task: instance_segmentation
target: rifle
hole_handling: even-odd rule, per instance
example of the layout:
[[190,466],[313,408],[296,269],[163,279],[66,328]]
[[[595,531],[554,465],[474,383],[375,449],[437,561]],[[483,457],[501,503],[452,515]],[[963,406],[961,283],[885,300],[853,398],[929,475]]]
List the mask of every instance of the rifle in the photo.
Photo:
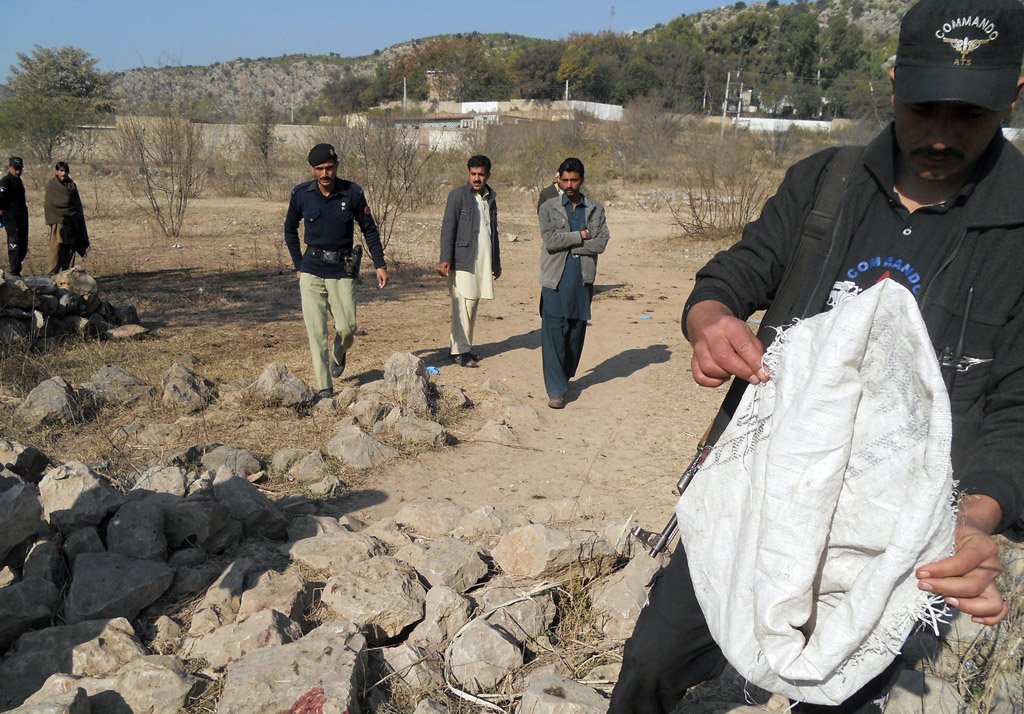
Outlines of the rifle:
[[[677,517],[674,512],[660,533],[654,533],[637,526],[630,531],[629,535],[644,544],[648,549],[648,554],[652,557],[656,557],[664,551],[676,534],[678,525]],[[708,443],[709,429],[698,444],[697,452],[679,479],[676,486],[676,491],[680,496],[689,485],[712,448],[712,444]]]

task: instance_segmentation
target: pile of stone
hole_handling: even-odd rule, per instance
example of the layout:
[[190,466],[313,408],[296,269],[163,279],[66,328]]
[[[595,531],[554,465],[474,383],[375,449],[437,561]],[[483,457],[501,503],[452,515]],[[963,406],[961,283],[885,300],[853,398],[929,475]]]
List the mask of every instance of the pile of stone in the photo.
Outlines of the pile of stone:
[[[413,445],[429,448],[448,438],[434,418],[441,402],[469,405],[463,391],[430,384],[422,362],[410,354],[390,357],[382,380],[313,404],[313,391],[279,364],[268,365],[256,381],[234,391],[236,397],[339,416],[335,435],[319,448],[287,448],[265,457],[224,444],[177,445],[132,476],[108,474],[105,463],[56,462],[32,446],[0,438],[0,654],[0,711],[173,712],[198,704],[222,712],[359,712],[400,700],[421,714],[446,711],[458,699],[460,707],[539,714],[604,712],[618,671],[618,655],[646,598],[646,587],[661,562],[629,550],[628,525],[589,518],[577,499],[547,500],[524,514],[493,505],[474,509],[447,499],[410,500],[389,518],[366,524],[347,513],[344,500],[318,497],[341,484],[328,455],[352,468],[381,463]],[[985,668],[1000,632],[957,616],[944,643],[926,631],[915,636],[905,653],[909,665],[886,712],[958,711],[965,699],[954,684]],[[86,402],[162,399],[189,415],[231,392],[197,373],[195,360],[177,359],[158,389],[111,365],[80,386],[52,383],[47,389],[64,405],[36,423],[58,423]],[[684,709],[692,712],[787,710],[788,702],[756,690],[730,671]],[[995,711],[1015,711],[1024,698],[1019,672],[1008,670],[985,685]],[[138,444],[175,441],[177,425],[133,423],[123,431]],[[258,486],[268,473],[294,480],[304,493],[267,493]],[[1017,584],[1024,576],[1024,550],[1006,556]],[[17,414],[25,425],[31,409],[22,403]]]
[[139,338],[148,332],[139,323],[139,316],[132,306],[115,306],[101,299],[97,281],[80,267],[74,267],[50,277],[13,277],[0,270],[0,343],[37,345],[45,342],[69,337],[123,340]]

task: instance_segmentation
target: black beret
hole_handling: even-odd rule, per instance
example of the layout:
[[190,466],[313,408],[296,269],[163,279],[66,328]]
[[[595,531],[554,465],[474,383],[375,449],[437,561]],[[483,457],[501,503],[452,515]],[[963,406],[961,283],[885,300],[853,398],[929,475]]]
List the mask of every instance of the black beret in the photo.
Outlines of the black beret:
[[308,154],[308,161],[311,167],[326,163],[333,162],[337,162],[338,158],[337,152],[333,146],[327,143],[320,143],[313,147]]

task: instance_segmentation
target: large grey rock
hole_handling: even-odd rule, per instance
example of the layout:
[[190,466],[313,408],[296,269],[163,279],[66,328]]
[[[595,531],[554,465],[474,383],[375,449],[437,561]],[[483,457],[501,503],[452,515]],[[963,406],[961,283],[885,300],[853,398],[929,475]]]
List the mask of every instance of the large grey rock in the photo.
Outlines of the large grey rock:
[[65,609],[66,622],[75,623],[91,619],[120,617],[133,618],[145,607],[152,603],[170,587],[174,576],[174,570],[166,564],[132,558],[114,553],[83,553],[75,561],[72,581]]
[[23,705],[10,711],[9,714],[91,714],[92,711],[86,690],[80,687],[67,675],[55,675],[44,683],[42,688],[27,699]]
[[242,536],[242,525],[231,518],[231,511],[227,505],[211,498],[190,498],[176,503],[163,505],[164,517],[164,528],[169,547],[179,548],[185,545],[201,546],[214,553],[219,553],[235,544]]
[[214,492],[218,500],[229,508],[233,517],[242,523],[248,535],[279,539],[286,537],[287,521],[282,511],[243,476],[239,475],[229,468],[221,466],[217,471],[213,484]]
[[194,637],[202,635],[234,622],[242,603],[242,595],[248,588],[250,583],[265,570],[265,566],[254,558],[239,558],[228,565],[210,587],[192,615],[192,624],[187,632]]
[[0,588],[0,651],[6,650],[15,639],[28,630],[47,625],[51,622],[60,594],[59,588],[49,580],[43,578],[30,576],[16,583]]
[[55,377],[44,381],[31,390],[23,402],[15,408],[14,417],[17,422],[28,430],[65,423],[72,423],[82,420],[85,414],[80,393],[62,377]]
[[75,531],[65,538],[63,546],[65,555],[69,566],[72,567],[75,561],[80,554],[88,552],[104,552],[105,548],[96,528],[90,526],[79,529]]
[[116,513],[110,521],[107,530],[107,545],[110,552],[144,560],[167,561],[167,541],[164,530],[164,510],[154,503],[142,501],[125,503]]
[[110,341],[129,341],[138,339],[143,337],[149,333],[148,329],[138,324],[127,324],[107,328],[102,330],[100,334],[102,339]]
[[207,562],[194,566],[184,565],[175,567],[175,576],[167,595],[175,600],[180,600],[191,596],[204,590],[220,576],[220,567],[214,563]]
[[91,376],[90,381],[82,384],[81,388],[92,393],[97,402],[129,406],[156,396],[156,388],[146,383],[117,365],[107,364],[102,367]]
[[595,625],[606,638],[624,640],[630,636],[640,611],[645,604],[648,590],[648,585],[654,575],[664,564],[664,559],[652,558],[642,553],[630,561],[622,570],[598,582],[591,590],[591,605],[595,615]]
[[[290,519],[287,530],[289,541],[293,542],[315,537],[329,533],[338,533],[344,531],[350,532],[336,517],[323,515],[303,514]],[[292,544],[290,543],[282,547],[283,552],[287,552]]]
[[400,455],[399,451],[363,431],[356,424],[342,424],[327,446],[327,453],[346,465],[358,468],[368,468],[395,458]]
[[0,467],[5,467],[29,483],[38,483],[49,464],[49,460],[47,456],[34,447],[0,437]]
[[411,353],[394,353],[387,360],[384,367],[384,391],[397,405],[411,409],[418,415],[425,416],[430,414],[429,393],[429,382],[424,361]]
[[0,468],[0,522],[3,526],[0,530],[0,562],[4,559],[11,550],[36,532],[42,523],[43,511],[37,489],[23,480],[20,476],[5,468]]
[[187,644],[184,649],[190,659],[203,658],[213,669],[220,670],[232,662],[240,659],[249,652],[260,648],[285,644],[299,639],[302,635],[299,625],[283,614],[273,609],[267,609],[252,615],[243,621],[219,628]]
[[163,402],[172,408],[187,413],[195,413],[204,409],[217,398],[218,394],[217,388],[213,382],[180,363],[176,362],[169,369],[163,379]]
[[472,602],[451,588],[442,585],[430,588],[425,595],[425,612],[423,621],[416,625],[407,641],[412,644],[440,649],[447,645],[457,632],[471,620]]
[[449,534],[470,512],[469,509],[448,499],[421,498],[405,503],[393,517],[393,522],[407,527],[418,534],[435,537]]
[[542,672],[529,678],[528,687],[521,700],[517,714],[603,714],[608,711],[609,703],[599,692],[585,685],[549,672]]
[[117,714],[177,714],[182,711],[189,694],[197,680],[187,673],[180,659],[173,656],[149,655],[132,660],[111,676],[87,677],[64,674],[54,674],[46,683],[46,687],[59,687],[63,689],[81,688],[89,695],[90,712]]
[[[404,443],[426,446],[437,448],[446,444],[448,440],[448,434],[438,422],[413,415],[402,415],[397,411],[393,411],[385,421],[386,426]],[[392,420],[391,415],[400,414]]]
[[462,518],[452,532],[453,537],[474,541],[504,534],[514,529],[529,524],[528,519],[521,514],[508,509],[488,505],[480,508],[468,514]]
[[187,474],[182,467],[175,465],[155,465],[144,470],[136,480],[132,490],[169,494],[182,497],[186,495]]
[[272,466],[275,471],[301,483],[311,483],[323,480],[329,473],[327,466],[320,452],[315,450],[297,449],[282,449],[274,454],[272,461]]
[[27,343],[30,337],[29,327],[26,321],[22,320],[6,318],[0,318],[0,344],[17,345]]
[[614,548],[596,534],[580,531],[568,532],[533,523],[514,530],[503,536],[492,550],[492,557],[505,573],[515,577],[535,579],[552,578],[572,574],[583,576],[595,576],[610,570],[617,558]]
[[97,281],[80,266],[74,266],[69,269],[58,273],[51,277],[56,289],[63,289],[78,294],[85,300],[87,311],[94,311],[99,308],[100,300],[100,293]]
[[236,619],[243,620],[262,611],[274,610],[297,622],[303,618],[307,603],[307,586],[302,576],[295,569],[289,569],[282,572],[269,570],[259,575],[251,586],[242,593]]
[[256,473],[262,469],[262,463],[256,456],[246,449],[236,448],[223,445],[218,445],[203,455],[201,462],[204,468],[210,471],[218,471],[225,467],[234,473],[246,476]]
[[385,418],[391,411],[392,407],[384,401],[383,395],[378,394],[374,394],[358,400],[349,407],[349,412],[356,420],[359,425],[365,429],[372,429],[376,423]]
[[467,691],[474,694],[494,689],[501,681],[524,663],[522,648],[502,630],[481,620],[475,620],[457,635],[448,649],[448,663],[453,678]]
[[345,572],[328,580],[321,595],[322,602],[340,617],[354,623],[362,628],[371,644],[380,644],[398,635],[407,628],[422,619],[424,611],[425,592],[414,569],[389,556],[378,556],[352,565]]
[[548,629],[554,620],[557,609],[550,590],[530,595],[531,586],[511,583],[504,579],[500,579],[473,594],[482,613],[486,613],[484,620],[500,628],[517,642],[527,645],[532,651],[538,649],[531,643]]
[[47,580],[59,588],[65,583],[68,574],[64,559],[57,542],[51,537],[36,540],[28,550],[22,568],[22,579],[39,578]]
[[312,402],[314,393],[308,384],[292,375],[285,364],[276,362],[268,364],[258,378],[248,389],[251,394],[264,403],[271,406],[297,407]]
[[319,627],[297,641],[289,644],[255,650],[227,668],[223,690],[217,706],[217,714],[279,714],[286,711],[337,714],[360,712],[358,701],[362,693],[366,654],[366,641],[350,623],[332,622]]
[[5,273],[0,280],[0,305],[12,308],[30,309],[36,304],[36,292],[23,277],[10,275]]
[[487,575],[488,567],[479,550],[470,544],[448,537],[441,537],[424,546],[417,543],[410,544],[400,549],[395,553],[395,557],[413,566],[430,586],[445,585],[463,594]]
[[131,624],[122,617],[54,627],[24,634],[19,638],[10,654],[0,665],[0,708],[19,705],[27,697],[40,688],[48,677],[58,672],[87,676],[100,676],[114,673],[128,662],[148,653],[136,637]]
[[125,497],[83,463],[72,461],[48,470],[39,484],[40,499],[46,520],[63,533],[68,533],[83,527],[99,525],[108,514],[120,507]]
[[436,689],[443,685],[442,666],[437,652],[406,643],[394,647],[382,648],[382,655],[389,668],[403,681],[412,687],[424,689]]

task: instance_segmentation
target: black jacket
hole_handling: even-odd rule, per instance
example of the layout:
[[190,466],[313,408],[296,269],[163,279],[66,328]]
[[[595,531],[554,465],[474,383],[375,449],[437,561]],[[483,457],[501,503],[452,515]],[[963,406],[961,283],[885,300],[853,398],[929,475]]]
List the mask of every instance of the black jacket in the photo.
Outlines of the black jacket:
[[365,240],[375,268],[386,267],[384,252],[378,228],[361,187],[349,181],[337,179],[334,192],[326,198],[322,195],[315,180],[303,182],[293,188],[284,224],[284,239],[296,270],[331,279],[347,277],[342,263],[326,263],[317,259],[309,250],[302,254],[299,242],[298,228],[300,221],[304,223],[304,241],[310,248],[347,253],[353,249],[354,225],[358,223]]
[[[964,343],[964,357],[986,360],[957,375],[950,399],[953,418],[952,466],[961,492],[991,495],[1002,507],[1001,529],[1024,519],[1024,278],[1024,203],[1019,200],[1020,185],[1024,184],[1024,156],[998,133],[983,159],[985,169],[964,208],[962,235],[918,300],[936,352],[956,345],[970,288],[975,288]],[[742,320],[771,304],[789,259],[793,256],[828,163],[837,149],[828,149],[791,166],[777,193],[767,202],[759,218],[747,226],[739,243],[715,256],[700,272],[686,307],[706,299],[722,301]],[[796,305],[776,322],[822,311],[855,232],[878,185],[862,165],[850,178],[830,242],[825,239],[817,251],[819,266],[800,276],[807,301]],[[891,128],[877,137],[867,151],[892,150]]]
[[24,184],[21,178],[8,172],[0,178],[0,210],[4,210],[3,223],[18,224],[27,235],[28,227],[28,214]]
[[[480,229],[480,214],[472,188],[468,182],[453,189],[448,196],[440,234],[439,262],[448,262],[453,270],[475,273],[477,246]],[[489,233],[491,241],[491,252],[492,272],[501,273],[500,247],[498,237],[496,194],[490,186],[485,184],[489,216]]]

